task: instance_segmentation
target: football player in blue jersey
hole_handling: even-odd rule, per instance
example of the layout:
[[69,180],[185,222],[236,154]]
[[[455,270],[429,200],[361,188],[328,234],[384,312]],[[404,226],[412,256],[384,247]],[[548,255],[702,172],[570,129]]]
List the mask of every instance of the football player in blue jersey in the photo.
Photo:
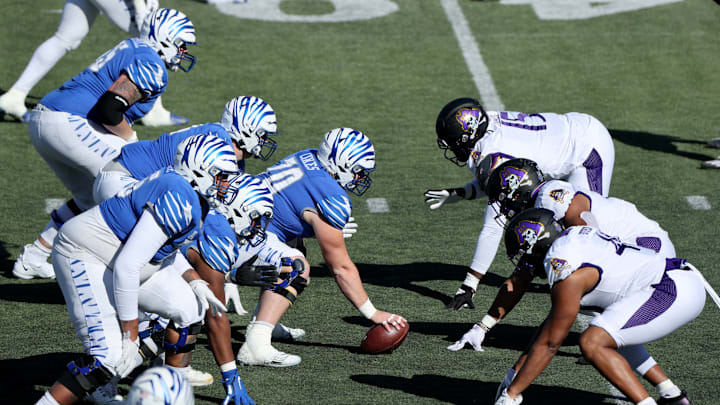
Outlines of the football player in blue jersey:
[[38,152],[74,197],[51,214],[51,220],[36,242],[25,247],[12,272],[18,278],[53,277],[52,269],[46,261],[58,228],[71,217],[93,206],[92,184],[98,171],[114,157],[127,142],[138,140],[130,124],[148,112],[159,95],[164,92],[167,84],[167,69],[189,71],[196,60],[187,51],[187,46],[195,43],[194,26],[186,16],[179,11],[168,9],[158,9],[149,16],[140,38],[126,39],[100,57],[86,69],[43,98],[30,115],[29,124],[30,139]]
[[[234,152],[223,140],[210,135],[199,135],[188,139],[179,146],[173,166],[160,170],[127,190],[74,218],[62,227],[53,248],[53,261],[70,317],[87,354],[70,363],[55,385],[39,400],[38,404],[70,404],[113,379],[127,376],[141,361],[138,333],[138,314],[140,310],[158,314],[172,320],[165,334],[166,364],[181,371],[186,367],[206,308],[220,317],[226,309],[194,271],[181,274],[175,268],[184,265],[182,255],[174,254],[177,249],[198,237],[203,219],[212,207],[222,207],[222,200],[236,191],[229,188],[227,179],[238,170]],[[197,299],[186,299],[194,293]],[[185,299],[176,299],[180,293]]]
[[[402,327],[406,321],[402,316],[375,309],[363,287],[358,270],[350,258],[346,249],[342,230],[351,214],[352,205],[347,192],[360,196],[371,186],[370,174],[375,168],[375,151],[368,137],[359,131],[349,128],[337,128],[325,134],[319,149],[306,149],[288,156],[259,175],[269,186],[274,195],[273,220],[268,227],[268,238],[275,237],[280,241],[287,243],[298,238],[316,237],[324,258],[344,295],[366,318],[389,329],[393,327]],[[282,283],[262,292],[257,317],[247,326],[246,341],[238,352],[237,358],[242,364],[281,367],[293,366],[300,363],[300,357],[278,351],[271,344],[271,333],[276,324],[308,284],[309,270],[305,272],[288,283]]]

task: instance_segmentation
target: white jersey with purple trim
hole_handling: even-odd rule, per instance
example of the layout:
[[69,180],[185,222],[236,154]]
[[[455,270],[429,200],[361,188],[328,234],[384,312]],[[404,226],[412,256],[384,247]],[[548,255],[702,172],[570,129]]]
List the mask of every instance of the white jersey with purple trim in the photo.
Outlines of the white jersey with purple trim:
[[[543,183],[538,189],[534,207],[548,209],[554,212],[556,220],[563,219],[572,199],[578,194],[584,194],[590,201],[590,211],[597,224],[589,224],[598,227],[603,233],[617,237],[622,241],[650,248],[652,247],[641,243],[643,239],[653,238],[658,239],[656,243],[671,244],[667,234],[656,221],[651,220],[638,211],[635,205],[624,200],[612,197],[604,197],[597,193],[561,180],[553,180]],[[659,251],[660,246],[653,250]],[[674,257],[674,247],[672,253]]]
[[479,163],[487,156],[493,156],[493,168],[510,158],[524,158],[534,160],[542,172],[552,178],[561,178],[568,175],[585,161],[593,148],[591,141],[585,134],[593,118],[587,114],[577,113],[558,114],[554,113],[540,113],[528,114],[508,111],[498,112],[488,111],[489,122],[486,134],[475,145],[468,161],[468,167],[474,176]]
[[638,291],[649,288],[660,281],[666,269],[666,258],[648,249],[621,242],[618,238],[609,236],[597,229],[587,226],[577,226],[569,228],[553,243],[544,260],[544,265],[550,287],[568,277],[579,268],[593,267],[599,270],[600,278],[596,286],[582,297],[580,306],[605,308],[631,294]]

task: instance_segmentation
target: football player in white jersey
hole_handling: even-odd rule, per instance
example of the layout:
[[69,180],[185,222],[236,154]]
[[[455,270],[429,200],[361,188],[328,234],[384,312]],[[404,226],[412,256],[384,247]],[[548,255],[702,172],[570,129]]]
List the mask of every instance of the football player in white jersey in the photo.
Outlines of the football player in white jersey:
[[[25,105],[26,96],[32,89],[54,66],[68,52],[77,48],[88,33],[98,14],[102,13],[116,26],[133,37],[139,36],[145,18],[158,8],[158,0],[67,0],[63,7],[61,19],[56,33],[37,48],[20,77],[4,95],[0,96],[0,110],[24,122],[29,121],[29,114]],[[159,97],[150,112],[142,119],[143,124],[153,126],[186,124],[189,120],[171,113],[163,107]]]
[[86,69],[40,100],[38,105],[30,114],[28,130],[34,147],[73,196],[72,200],[52,212],[50,221],[35,243],[26,245],[14,267],[13,274],[19,278],[54,277],[51,267],[46,261],[58,228],[75,215],[95,205],[93,194],[93,182],[98,172],[119,153],[122,146],[138,139],[130,125],[148,112],[159,95],[165,91],[168,80],[167,70],[190,70],[196,61],[187,51],[187,46],[196,43],[193,23],[182,13],[176,10],[160,8],[148,16],[140,37],[124,40],[100,57]]
[[584,358],[635,404],[690,404],[685,393],[675,398],[668,398],[661,392],[661,399],[656,402],[648,393],[634,374],[631,364],[619,353],[624,349],[645,344],[666,336],[698,316],[705,305],[705,289],[703,277],[693,266],[678,258],[667,258],[649,249],[625,243],[590,226],[574,226],[564,230],[550,210],[534,208],[523,211],[510,220],[505,232],[505,243],[508,254],[512,259],[521,256],[532,262],[542,261],[542,270],[546,275],[551,289],[552,307],[526,356],[514,366],[517,373],[509,385],[503,384],[495,405],[516,405],[522,402],[522,393],[549,364],[554,354],[566,338],[577,315],[582,308],[592,308],[600,313],[590,321],[590,327],[581,334],[580,345]]
[[[459,98],[448,103],[440,112],[436,122],[437,142],[447,158],[459,166],[467,165],[475,179],[460,188],[432,189],[425,192],[425,201],[433,211],[447,203],[476,199],[484,193],[484,184],[478,183],[477,176],[495,167],[505,160],[518,157],[535,160],[542,171],[551,178],[565,179],[571,184],[594,191],[604,196],[608,195],[614,163],[614,147],[609,132],[598,120],[588,114],[574,113],[560,114],[552,113],[486,112],[477,100],[470,98]],[[474,255],[466,278],[447,307],[457,309],[465,307],[474,308],[472,300],[480,279],[486,274],[495,256],[502,234],[502,226],[494,221],[495,211],[489,207],[485,211],[483,226],[477,241]]]

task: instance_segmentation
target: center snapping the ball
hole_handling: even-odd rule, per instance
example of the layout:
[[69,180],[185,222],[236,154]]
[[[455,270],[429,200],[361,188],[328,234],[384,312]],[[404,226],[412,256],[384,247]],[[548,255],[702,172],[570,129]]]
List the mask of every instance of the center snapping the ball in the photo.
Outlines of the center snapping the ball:
[[390,353],[402,344],[409,332],[409,323],[405,322],[405,326],[399,330],[392,326],[390,333],[385,329],[382,324],[377,324],[371,327],[363,338],[363,339],[360,345],[360,350],[365,353],[372,354]]

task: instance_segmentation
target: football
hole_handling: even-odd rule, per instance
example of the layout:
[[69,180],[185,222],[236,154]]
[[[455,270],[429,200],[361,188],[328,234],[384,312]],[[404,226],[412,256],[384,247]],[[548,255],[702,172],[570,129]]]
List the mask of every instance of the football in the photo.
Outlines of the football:
[[373,325],[364,336],[360,345],[360,350],[365,353],[372,354],[390,353],[402,344],[409,332],[409,323],[406,322],[405,327],[399,330],[393,327],[391,332],[386,331],[384,327],[380,324]]

